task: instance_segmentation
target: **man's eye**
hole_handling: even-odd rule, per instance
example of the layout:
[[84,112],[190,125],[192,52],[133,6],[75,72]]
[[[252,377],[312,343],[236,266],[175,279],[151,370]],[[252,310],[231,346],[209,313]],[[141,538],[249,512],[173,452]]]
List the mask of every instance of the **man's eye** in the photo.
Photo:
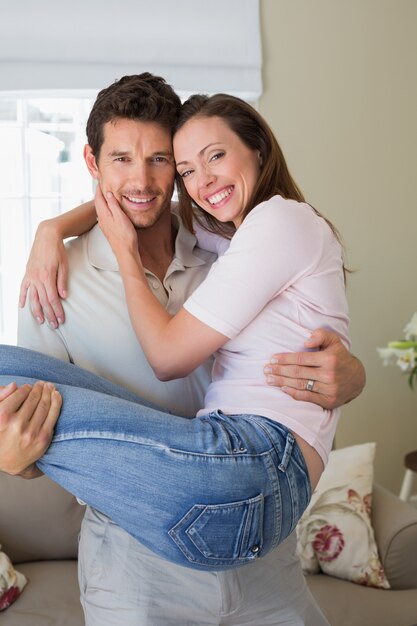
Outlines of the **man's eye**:
[[153,161],[159,163],[163,162],[167,162],[167,158],[162,156],[157,156],[153,158]]
[[126,157],[116,157],[115,160],[117,162],[127,162],[128,160],[128,158]]

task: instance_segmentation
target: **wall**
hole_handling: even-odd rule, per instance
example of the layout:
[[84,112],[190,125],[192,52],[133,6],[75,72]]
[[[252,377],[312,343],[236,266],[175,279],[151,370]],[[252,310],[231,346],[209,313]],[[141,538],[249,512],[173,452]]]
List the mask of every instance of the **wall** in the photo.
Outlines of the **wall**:
[[292,173],[310,202],[331,219],[340,230],[347,248],[349,266],[357,271],[349,278],[348,295],[352,319],[351,332],[354,353],[360,357],[367,369],[367,386],[361,397],[345,407],[337,434],[337,447],[368,441],[377,441],[376,480],[397,493],[402,480],[404,454],[417,448],[417,388],[413,393],[397,367],[383,367],[376,351],[376,346],[384,346],[388,340],[401,338],[403,328],[417,309],[417,203],[416,199],[417,157],[417,1],[410,0],[261,0],[264,62],[264,94],[260,103],[260,111],[270,122],[287,157]]

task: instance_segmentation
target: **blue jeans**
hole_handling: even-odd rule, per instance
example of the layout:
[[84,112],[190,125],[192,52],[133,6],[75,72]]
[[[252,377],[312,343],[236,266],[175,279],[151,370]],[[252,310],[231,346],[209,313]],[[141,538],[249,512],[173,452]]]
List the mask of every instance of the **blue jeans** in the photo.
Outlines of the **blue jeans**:
[[46,475],[95,509],[105,514],[143,544],[161,556],[177,564],[207,571],[218,571],[239,567],[267,554],[291,533],[310,499],[311,489],[305,462],[293,435],[282,425],[257,415],[226,415],[220,410],[196,418],[186,418],[166,413],[121,387],[78,367],[30,350],[0,345],[0,385],[14,380],[21,384],[39,379],[54,382],[63,396],[63,406],[50,447],[37,464]]

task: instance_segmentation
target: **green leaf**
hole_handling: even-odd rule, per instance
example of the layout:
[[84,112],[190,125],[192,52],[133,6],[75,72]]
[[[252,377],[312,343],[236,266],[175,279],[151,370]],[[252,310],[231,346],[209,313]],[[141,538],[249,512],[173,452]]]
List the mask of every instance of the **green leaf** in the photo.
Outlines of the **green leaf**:
[[408,383],[411,389],[414,390],[414,378],[417,378],[417,366],[415,366],[411,372],[408,381]]
[[413,348],[417,349],[417,342],[415,341],[407,341],[403,340],[405,341],[392,341],[388,343],[388,348],[404,350],[408,349]]

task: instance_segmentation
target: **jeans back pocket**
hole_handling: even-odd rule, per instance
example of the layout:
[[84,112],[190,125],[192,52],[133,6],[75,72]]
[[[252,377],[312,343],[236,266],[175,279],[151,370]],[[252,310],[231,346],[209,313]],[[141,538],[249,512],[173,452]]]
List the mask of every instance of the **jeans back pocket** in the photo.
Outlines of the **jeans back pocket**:
[[244,564],[256,558],[261,551],[263,538],[264,496],[261,494],[252,498],[237,502],[209,505],[195,504],[169,532],[171,537],[188,561],[195,567],[199,564],[206,569],[210,566],[217,570],[230,569]]

